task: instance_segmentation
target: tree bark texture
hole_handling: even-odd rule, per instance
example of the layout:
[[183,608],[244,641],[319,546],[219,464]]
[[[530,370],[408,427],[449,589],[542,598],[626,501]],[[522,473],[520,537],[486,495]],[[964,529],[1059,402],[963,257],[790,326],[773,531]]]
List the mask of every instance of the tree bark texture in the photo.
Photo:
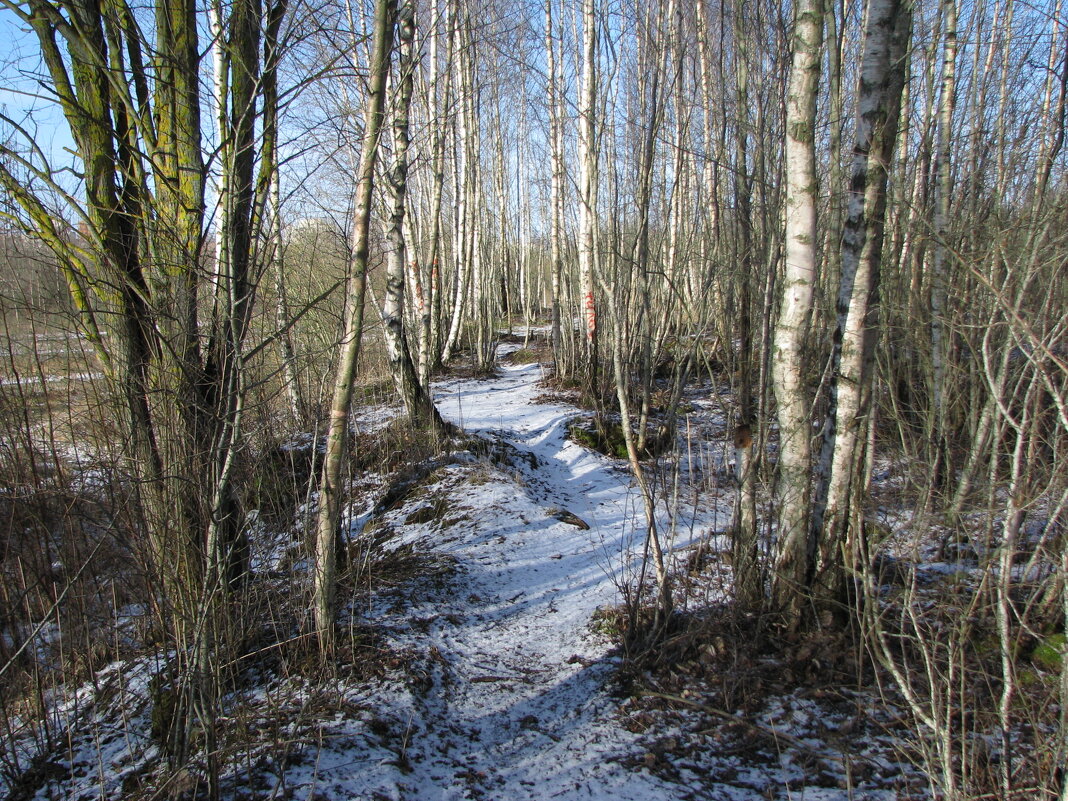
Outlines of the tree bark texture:
[[806,386],[804,346],[812,307],[814,286],[818,275],[816,214],[818,190],[815,160],[815,131],[824,20],[822,0],[805,0],[796,6],[793,36],[793,55],[787,92],[785,164],[785,259],[780,316],[775,328],[772,356],[772,377],[779,418],[778,511],[778,550],[774,589],[775,603],[791,626],[797,624],[804,599],[812,556],[808,533],[811,456],[811,403]]
[[841,273],[837,307],[838,322],[834,338],[832,361],[832,398],[818,472],[820,479],[813,517],[813,535],[819,541],[815,582],[818,594],[827,602],[839,601],[845,572],[859,566],[864,510],[850,507],[857,490],[865,489],[864,454],[871,411],[875,348],[879,335],[877,313],[881,261],[886,217],[887,182],[896,144],[902,89],[905,81],[906,49],[911,33],[912,8],[909,0],[870,0],[868,9],[858,97],[856,133],[850,190],[841,248]]

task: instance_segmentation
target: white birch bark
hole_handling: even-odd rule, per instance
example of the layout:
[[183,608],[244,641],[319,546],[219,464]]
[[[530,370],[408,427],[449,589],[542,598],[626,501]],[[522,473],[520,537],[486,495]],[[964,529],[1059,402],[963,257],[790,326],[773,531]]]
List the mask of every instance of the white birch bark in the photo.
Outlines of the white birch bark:
[[[735,0],[733,32],[737,47],[734,69],[734,93],[737,112],[733,178],[735,201],[739,217],[734,251],[737,255],[738,292],[734,328],[728,336],[739,343],[736,361],[738,377],[737,383],[736,442],[744,443],[737,447],[736,464],[740,466],[738,499],[732,526],[733,538],[732,548],[735,598],[745,608],[759,607],[764,595],[758,562],[759,550],[757,523],[757,458],[754,442],[759,441],[759,421],[753,405],[751,284],[754,273],[754,227],[752,198],[754,181],[748,161],[751,128],[760,129],[759,123],[753,127],[750,115],[750,52],[743,8],[744,0]],[[751,430],[755,425],[758,435],[753,438]]]
[[447,336],[442,347],[440,361],[444,363],[450,360],[459,337],[465,302],[467,297],[472,263],[469,226],[472,215],[469,187],[471,166],[469,115],[467,111],[472,89],[468,78],[467,61],[470,57],[468,43],[463,32],[466,21],[460,21],[458,9],[452,16],[452,51],[456,56],[454,67],[459,78],[457,103],[459,107],[455,136],[459,156],[454,163],[454,191],[457,202],[454,225],[454,257],[453,296]]
[[561,327],[562,303],[562,277],[563,263],[561,239],[562,235],[564,166],[563,155],[563,129],[556,46],[552,13],[552,0],[546,0],[546,20],[545,43],[548,69],[547,82],[550,122],[551,182],[550,215],[550,259],[552,318],[552,340],[556,374],[565,377],[570,371],[565,359]]
[[[421,317],[423,333],[421,339],[419,362],[420,382],[428,390],[431,371],[440,359],[442,335],[440,330],[442,299],[440,266],[442,246],[442,208],[445,180],[445,154],[447,142],[448,118],[447,110],[451,102],[453,69],[444,70],[444,86],[439,89],[438,26],[438,0],[434,0],[431,7],[433,31],[430,47],[430,69],[429,86],[433,108],[431,153],[433,172],[430,204],[431,224],[431,237],[429,253],[429,302],[425,304]],[[445,15],[446,61],[451,64],[454,42],[451,4],[446,0]]]
[[803,347],[812,307],[814,283],[817,277],[816,250],[817,233],[816,222],[817,188],[814,135],[824,21],[822,0],[802,0],[796,7],[793,37],[793,52],[786,107],[785,180],[785,259],[780,317],[775,328],[772,355],[772,379],[778,410],[780,445],[777,495],[779,548],[776,566],[774,599],[792,625],[797,622],[811,558],[808,537],[809,507],[809,477],[811,466],[811,402],[808,397],[803,370]]
[[[1051,18],[1050,45],[1047,70],[1047,80],[1043,95],[1040,130],[1042,137],[1038,162],[1040,171],[1036,187],[1036,196],[1039,200],[1045,195],[1057,155],[1063,147],[1065,139],[1065,114],[1068,101],[1068,48],[1059,43],[1063,25],[1061,21],[1062,0],[1057,0]],[[1058,58],[1061,63],[1058,98],[1055,112],[1051,114],[1054,80]],[[1065,796],[1068,800],[1068,782],[1066,782]],[[1036,201],[1035,207],[1042,205]]]
[[934,456],[936,485],[946,479],[947,464],[945,379],[946,346],[944,333],[947,296],[947,236],[949,228],[950,193],[952,189],[951,156],[956,84],[957,34],[957,11],[956,0],[941,0],[944,31],[943,57],[939,109],[939,125],[936,158],[935,211],[934,217],[935,239],[932,261],[932,277],[930,301],[931,317],[932,405],[932,430],[930,439],[935,449]]
[[517,179],[517,201],[516,234],[518,267],[519,299],[524,325],[524,348],[526,345],[530,327],[534,321],[534,313],[531,307],[531,296],[529,283],[531,240],[530,231],[531,205],[529,196],[528,159],[528,151],[530,140],[529,125],[525,108],[520,121],[520,134],[516,147]]
[[849,200],[841,250],[841,272],[837,306],[838,322],[834,340],[832,401],[820,463],[821,486],[818,491],[813,514],[813,535],[819,538],[816,578],[820,594],[836,601],[842,577],[843,544],[846,569],[856,566],[863,510],[851,510],[851,501],[865,473],[863,451],[867,441],[873,374],[878,288],[885,224],[887,179],[896,141],[907,42],[911,31],[911,8],[909,0],[869,0],[858,99],[856,133]]
[[467,122],[468,173],[465,186],[469,219],[467,230],[469,238],[468,251],[471,264],[471,312],[474,318],[476,361],[480,367],[485,367],[492,357],[487,355],[492,335],[490,320],[493,270],[483,257],[482,247],[484,216],[484,194],[482,190],[481,132],[478,84],[476,80],[474,48],[470,28],[465,27],[467,41],[464,50],[468,57],[466,63],[468,87]]
[[[408,399],[401,364],[408,355],[403,326],[405,281],[404,277],[407,248],[403,225],[406,214],[409,135],[408,122],[412,92],[412,41],[414,37],[414,21],[412,8],[405,2],[398,10],[398,24],[396,28],[398,70],[394,80],[393,121],[393,165],[386,175],[389,193],[392,199],[389,215],[384,222],[384,233],[387,244],[386,254],[385,285],[382,307],[383,332],[388,360],[398,393],[407,404]],[[414,418],[414,411],[409,408],[407,413]]]
[[226,271],[229,258],[226,232],[229,227],[229,208],[226,200],[229,196],[229,152],[228,141],[229,117],[227,107],[228,83],[228,64],[226,56],[225,32],[221,0],[212,0],[209,15],[209,28],[212,38],[212,76],[219,143],[218,160],[220,165],[218,178],[219,218],[215,228],[215,279],[218,284]]
[[389,365],[398,392],[402,399],[410,421],[414,426],[427,428],[436,436],[444,435],[445,427],[432,401],[419,380],[407,341],[404,323],[404,302],[405,274],[408,250],[405,235],[405,223],[407,214],[409,133],[409,118],[414,79],[415,59],[414,45],[415,29],[414,7],[406,0],[398,11],[396,33],[399,42],[397,88],[393,118],[394,162],[389,175],[389,186],[392,197],[392,205],[385,232],[387,244],[386,283],[382,309],[383,331]]

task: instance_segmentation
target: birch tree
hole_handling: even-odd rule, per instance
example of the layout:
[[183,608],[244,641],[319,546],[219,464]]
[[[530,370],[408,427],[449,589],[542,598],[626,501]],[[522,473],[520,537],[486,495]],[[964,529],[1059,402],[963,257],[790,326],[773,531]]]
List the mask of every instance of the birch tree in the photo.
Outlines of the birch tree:
[[596,348],[598,320],[594,288],[597,239],[598,151],[596,116],[597,105],[598,68],[596,57],[598,37],[595,0],[582,0],[582,80],[578,111],[579,121],[578,153],[580,177],[579,198],[579,233],[578,256],[579,283],[586,349],[586,386],[591,395],[597,396]]
[[735,45],[734,87],[735,107],[734,195],[739,211],[737,243],[737,301],[734,315],[736,335],[739,343],[736,365],[737,407],[734,436],[736,471],[739,488],[733,532],[734,536],[732,552],[736,581],[736,597],[744,604],[757,605],[764,598],[757,558],[758,554],[756,501],[758,460],[755,456],[753,429],[759,427],[754,400],[754,374],[752,308],[751,288],[755,277],[753,190],[754,179],[749,164],[752,121],[750,114],[750,49],[743,11],[743,3],[739,0],[734,7],[733,33]]
[[442,36],[439,30],[439,0],[433,0],[431,7],[431,30],[429,60],[429,75],[427,80],[428,106],[431,130],[431,157],[432,173],[430,196],[430,211],[431,219],[430,242],[426,259],[430,270],[427,285],[429,300],[423,302],[420,311],[421,330],[419,356],[420,382],[428,388],[431,369],[439,364],[442,353],[441,344],[442,281],[440,265],[443,249],[442,207],[446,180],[446,148],[448,137],[449,116],[447,112],[452,100],[452,67],[453,44],[451,2],[446,0],[444,11],[445,22],[446,68],[442,71],[439,64],[439,42]]
[[396,30],[398,56],[395,105],[393,112],[393,164],[388,177],[389,190],[392,200],[385,231],[388,248],[386,256],[386,285],[382,310],[383,328],[389,365],[398,393],[403,401],[409,418],[413,425],[427,429],[435,436],[443,435],[445,426],[416,370],[409,346],[404,324],[404,305],[408,248],[405,235],[408,187],[409,118],[414,84],[416,23],[414,5],[405,0],[398,10]]
[[947,435],[946,369],[947,349],[945,331],[947,292],[947,267],[950,197],[952,190],[952,175],[951,170],[953,125],[956,99],[957,11],[956,0],[941,0],[941,19],[944,26],[941,83],[939,96],[938,133],[935,168],[934,250],[931,267],[930,305],[931,393],[930,441],[932,445],[933,483],[936,487],[942,486],[949,468]]
[[545,0],[545,45],[547,64],[547,88],[549,120],[549,138],[551,181],[549,215],[550,237],[551,335],[557,374],[566,376],[569,372],[565,360],[561,319],[563,258],[562,251],[562,235],[564,166],[562,113],[552,10],[553,0]]
[[805,385],[803,346],[811,313],[815,281],[818,275],[816,214],[818,193],[815,151],[816,102],[818,97],[824,16],[822,0],[804,0],[796,5],[793,33],[793,53],[786,100],[785,191],[785,258],[780,315],[775,328],[772,355],[772,378],[778,412],[780,438],[777,493],[779,549],[774,587],[775,602],[792,626],[798,624],[811,558],[808,529],[811,458],[811,404]]
[[912,9],[909,0],[870,0],[867,10],[864,49],[858,90],[856,131],[849,199],[841,249],[841,272],[832,360],[832,398],[818,472],[821,478],[813,515],[813,536],[819,539],[815,581],[817,593],[825,603],[839,601],[844,569],[858,568],[861,557],[867,479],[864,456],[871,425],[875,346],[879,337],[877,309],[887,201],[886,185],[896,144],[901,99],[907,61],[905,54],[911,32]]
[[479,108],[475,78],[475,49],[471,35],[471,22],[467,8],[461,6],[454,11],[452,22],[453,51],[456,55],[453,65],[456,74],[453,80],[457,87],[457,122],[454,132],[454,171],[453,188],[455,195],[453,230],[453,260],[454,264],[451,313],[440,357],[441,363],[448,363],[460,339],[465,310],[476,301],[484,288],[478,285],[477,277],[480,272],[479,236],[477,227],[480,192],[479,181],[478,114]]

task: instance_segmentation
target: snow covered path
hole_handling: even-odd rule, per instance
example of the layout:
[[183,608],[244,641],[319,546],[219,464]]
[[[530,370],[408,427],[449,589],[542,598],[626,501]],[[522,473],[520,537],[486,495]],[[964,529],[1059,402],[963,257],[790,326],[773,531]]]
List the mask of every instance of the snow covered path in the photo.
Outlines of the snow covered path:
[[[536,468],[520,458],[513,475],[487,464],[485,475],[473,482],[470,473],[445,478],[437,488],[449,494],[448,514],[462,520],[439,530],[407,526],[403,537],[449,553],[457,560],[459,572],[444,590],[395,613],[398,627],[413,619],[423,624],[400,638],[434,652],[437,664],[423,694],[412,693],[402,703],[409,706],[401,777],[379,775],[371,796],[407,799],[645,799],[676,796],[680,789],[616,759],[637,753],[635,739],[612,718],[618,704],[603,688],[615,665],[608,642],[591,632],[590,619],[597,607],[620,602],[616,582],[630,553],[642,545],[638,494],[624,468],[566,439],[567,422],[577,415],[574,407],[534,402],[541,374],[537,364],[502,367],[499,377],[486,380],[453,380],[436,385],[436,399],[444,416],[474,433],[505,442],[535,459]],[[566,510],[588,525],[558,520]]]
[[[568,424],[583,414],[569,403],[541,401],[540,365],[504,365],[489,379],[450,379],[434,386],[442,415],[495,446],[467,443],[460,452],[423,465],[418,482],[389,485],[390,509],[380,511],[385,481],[381,475],[365,475],[349,510],[352,550],[376,576],[373,592],[352,588],[338,664],[321,676],[317,664],[295,663],[297,670],[252,670],[226,702],[223,742],[233,749],[222,779],[222,797],[338,801],[538,801],[545,799],[612,801],[753,801],[780,796],[807,801],[891,801],[896,791],[884,787],[905,769],[884,757],[896,753],[891,732],[855,765],[872,773],[874,789],[856,790],[851,772],[827,773],[826,764],[852,765],[853,742],[827,736],[837,727],[854,726],[859,702],[853,693],[839,702],[784,683],[753,718],[764,733],[780,730],[787,737],[767,745],[692,710],[655,710],[610,696],[609,683],[619,664],[611,638],[595,631],[596,610],[619,605],[621,584],[634,584],[645,534],[640,498],[624,462],[601,456],[567,439]],[[66,744],[43,752],[35,733],[15,743],[29,765],[41,755],[52,773],[24,773],[42,786],[33,798],[119,799],[150,788],[160,773],[151,687],[162,660],[152,652],[113,663],[63,701],[55,718],[67,727]],[[699,388],[687,402],[698,421],[687,420],[688,495],[697,510],[681,508],[675,554],[702,536],[710,554],[723,549],[734,495],[725,461],[728,440],[712,394]],[[721,598],[723,574],[712,559],[689,588],[703,587],[703,600]],[[300,604],[304,573],[279,569],[271,576],[278,594],[292,581]],[[262,538],[268,553],[289,554],[290,532]],[[390,412],[377,408],[367,425],[382,429]],[[195,773],[185,769],[162,782],[197,781]],[[802,739],[811,744],[799,750],[785,747]],[[813,763],[813,748],[829,756]],[[193,797],[176,790],[167,797]]]

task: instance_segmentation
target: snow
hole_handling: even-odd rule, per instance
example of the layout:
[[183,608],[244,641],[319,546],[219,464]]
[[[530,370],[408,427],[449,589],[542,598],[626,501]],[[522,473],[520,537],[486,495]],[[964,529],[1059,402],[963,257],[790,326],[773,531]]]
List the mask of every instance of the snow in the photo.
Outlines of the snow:
[[43,383],[78,382],[87,382],[99,380],[103,377],[103,373],[97,372],[79,372],[62,375],[41,376],[37,375],[15,378],[4,377],[0,379],[0,386],[16,386],[21,385],[30,386]]
[[[566,439],[566,429],[577,410],[567,405],[535,402],[540,374],[537,364],[502,368],[499,377],[484,381],[452,380],[436,385],[435,396],[443,416],[472,432],[516,448],[511,469],[485,462],[473,481],[470,467],[453,465],[430,491],[448,496],[448,515],[463,518],[451,527],[440,527],[440,521],[407,527],[393,547],[416,543],[454,557],[458,576],[447,586],[416,601],[376,609],[371,617],[399,630],[396,646],[428,650],[435,655],[431,681],[423,694],[404,691],[375,698],[380,714],[388,709],[397,728],[404,730],[404,769],[346,769],[342,752],[317,766],[339,797],[428,799],[499,798],[518,799],[567,798],[648,799],[668,792],[662,779],[620,765],[619,756],[641,749],[636,736],[620,728],[614,716],[618,705],[605,686],[619,663],[608,642],[590,632],[590,618],[598,608],[619,603],[618,584],[642,543],[644,528],[636,525],[640,499],[623,467]],[[556,518],[564,509],[588,524],[588,530]]]
[[[733,755],[680,758],[658,754],[656,743],[681,741],[684,732],[661,725],[651,732],[635,733],[621,725],[626,702],[611,695],[611,681],[620,661],[609,641],[591,631],[590,619],[599,608],[620,604],[620,585],[633,583],[645,534],[639,494],[623,462],[603,457],[566,439],[567,425],[579,413],[572,405],[541,400],[538,365],[503,366],[498,376],[484,381],[451,379],[435,386],[435,398],[444,416],[469,431],[515,448],[510,467],[489,463],[449,466],[416,504],[416,510],[444,497],[444,519],[420,524],[402,523],[414,510],[410,504],[383,520],[398,533],[388,547],[432,549],[455,560],[454,577],[442,586],[377,600],[370,617],[393,631],[393,646],[409,654],[430,653],[430,659],[413,659],[411,670],[422,680],[378,688],[360,700],[372,708],[384,735],[367,739],[364,723],[325,724],[322,745],[299,778],[290,771],[287,786],[314,785],[321,797],[384,799],[650,799],[655,798],[764,799],[792,784],[791,797],[823,800],[894,798],[887,790],[807,788],[804,768],[787,758],[754,768]],[[690,516],[673,545],[677,553],[731,518],[728,510],[713,502]],[[779,726],[789,731],[819,714],[812,705],[797,699]],[[731,782],[709,779],[711,767],[730,767],[736,778]],[[363,759],[354,761],[352,748],[331,746],[351,741],[362,737]],[[590,526],[586,529],[558,519],[565,510]],[[658,760],[667,760],[672,771],[649,770]],[[659,527],[670,529],[665,509]]]
[[[450,379],[434,385],[435,398],[444,417],[498,446],[499,458],[469,456],[446,463],[396,508],[375,516],[365,497],[347,511],[352,538],[374,538],[376,548],[434,555],[443,570],[371,596],[355,594],[346,612],[383,632],[383,666],[377,678],[325,678],[320,682],[280,675],[231,696],[223,721],[267,742],[258,753],[234,762],[223,795],[234,798],[257,782],[265,797],[330,800],[587,799],[621,801],[666,798],[692,798],[743,801],[785,796],[826,801],[894,798],[892,791],[806,787],[805,770],[790,753],[770,757],[767,766],[752,765],[732,753],[716,754],[714,740],[704,740],[708,752],[676,756],[669,744],[682,742],[698,718],[687,710],[645,732],[622,725],[632,702],[612,695],[612,680],[621,662],[612,642],[590,626],[597,609],[619,605],[622,587],[635,588],[645,535],[642,501],[624,462],[599,455],[567,439],[568,423],[582,412],[563,401],[546,402],[539,364],[505,365],[489,379]],[[89,711],[67,716],[87,733],[70,739],[66,793],[51,783],[37,797],[120,798],[158,756],[147,735],[149,660],[143,659],[96,678],[97,683],[121,681],[107,703],[90,704],[87,687],[74,692],[72,705]],[[680,558],[704,536],[713,550],[726,547],[719,535],[730,521],[733,489],[715,477],[727,467],[726,436],[718,446],[698,437],[684,470],[700,481],[703,495],[670,511],[661,491],[659,530],[672,533],[671,548]],[[788,733],[819,722],[820,709],[803,698],[787,698],[769,707],[761,718],[769,728]],[[360,427],[382,426],[388,415],[368,412]],[[257,539],[270,539],[257,516],[249,524]],[[722,415],[705,415],[720,434],[727,421]],[[261,556],[263,570],[281,569],[276,560]],[[118,717],[126,728],[122,737],[108,721]],[[78,779],[76,766],[93,766]],[[697,406],[713,411],[707,397]]]

